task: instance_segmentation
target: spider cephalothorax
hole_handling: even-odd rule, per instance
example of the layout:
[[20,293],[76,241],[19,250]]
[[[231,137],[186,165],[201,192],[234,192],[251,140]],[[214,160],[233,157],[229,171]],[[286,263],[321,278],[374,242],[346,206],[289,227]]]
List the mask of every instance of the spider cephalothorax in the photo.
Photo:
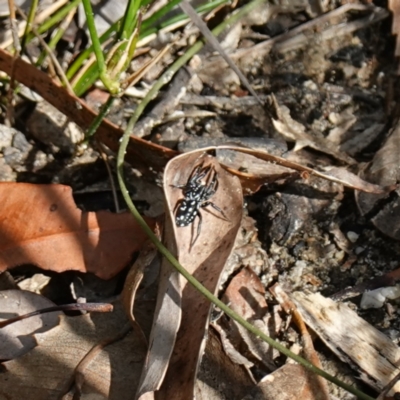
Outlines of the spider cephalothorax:
[[201,231],[202,219],[200,208],[210,206],[220,213],[226,219],[227,219],[223,211],[217,206],[209,200],[216,192],[219,184],[217,174],[213,166],[204,166],[201,164],[194,168],[186,184],[182,185],[175,185],[173,186],[182,190],[184,198],[178,201],[176,207],[175,223],[179,227],[184,227],[189,225],[194,222],[195,219],[198,215],[199,219],[196,236],[191,243],[190,248],[194,245],[199,236]]

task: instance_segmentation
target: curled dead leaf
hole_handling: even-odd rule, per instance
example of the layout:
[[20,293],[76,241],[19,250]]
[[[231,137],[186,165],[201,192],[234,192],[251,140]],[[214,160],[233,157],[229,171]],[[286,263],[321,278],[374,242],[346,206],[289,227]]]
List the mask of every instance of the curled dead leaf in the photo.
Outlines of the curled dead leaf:
[[[0,344],[0,359],[3,360],[13,359],[23,355],[36,346],[36,342],[32,334],[46,331],[57,325],[59,321],[59,317],[62,313],[58,311],[39,315],[23,320],[2,328],[0,332],[1,339]],[[28,291],[18,290],[6,290],[0,292],[0,320],[6,320],[17,316],[26,314],[43,308],[55,306],[55,304],[43,296]]]
[[[165,239],[166,245],[184,267],[212,293],[217,290],[220,275],[231,251],[240,225],[243,203],[241,187],[238,179],[221,168],[215,159],[202,150],[180,155],[168,163],[164,176],[164,188],[167,204]],[[164,399],[185,399],[193,398],[195,380],[204,345],[209,319],[210,304],[207,300],[173,270],[171,266],[164,260],[161,274],[156,314],[149,342],[151,343],[138,394],[143,395],[147,392],[156,390],[161,386],[158,396]],[[199,218],[197,214],[193,222],[183,227],[177,227],[175,222],[177,209],[183,198],[189,199],[188,191],[175,187],[186,185],[194,170],[200,165],[214,170],[218,181],[217,191],[196,205],[204,205],[198,209],[202,216],[202,222],[199,237],[192,246],[193,234],[197,235]],[[222,211],[226,218],[210,205],[205,204],[209,200]],[[198,188],[202,181],[209,182],[204,174],[195,185]]]
[[[227,167],[221,163],[230,173],[238,176],[241,181],[244,190],[250,193],[258,190],[261,185],[280,179],[299,176],[307,177],[307,174],[312,175],[334,182],[341,184],[352,189],[369,193],[384,194],[388,192],[394,188],[390,186],[382,186],[368,182],[343,168],[333,167],[326,168],[323,172],[286,159],[277,155],[258,150],[226,145],[222,146],[204,148],[203,151],[228,150],[246,154],[253,157],[245,159],[238,158],[238,163],[232,165],[231,161]],[[264,161],[264,170],[260,170],[260,160]],[[257,163],[252,161],[253,158],[257,159]]]

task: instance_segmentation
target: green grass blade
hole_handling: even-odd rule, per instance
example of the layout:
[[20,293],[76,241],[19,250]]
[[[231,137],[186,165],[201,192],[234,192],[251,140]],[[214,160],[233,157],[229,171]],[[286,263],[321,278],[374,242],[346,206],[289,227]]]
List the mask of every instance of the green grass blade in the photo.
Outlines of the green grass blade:
[[30,8],[26,23],[25,31],[21,41],[21,53],[23,53],[26,45],[27,43],[28,38],[36,13],[38,5],[39,0],[33,0]]
[[129,0],[126,11],[124,16],[119,35],[119,39],[124,40],[124,39],[128,40],[134,31],[136,27],[138,14],[141,4],[141,0]]

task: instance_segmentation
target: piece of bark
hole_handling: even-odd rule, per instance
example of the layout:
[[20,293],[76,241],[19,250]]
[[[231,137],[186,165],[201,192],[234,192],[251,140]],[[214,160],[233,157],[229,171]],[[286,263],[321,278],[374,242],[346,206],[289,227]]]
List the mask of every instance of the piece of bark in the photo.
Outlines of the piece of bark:
[[[359,373],[360,379],[378,391],[382,390],[400,370],[400,348],[393,343],[389,338],[362,319],[352,310],[344,304],[335,302],[317,293],[309,295],[295,291],[292,296],[304,320],[336,355],[343,361],[347,363]],[[400,392],[400,382],[396,382],[390,394]]]

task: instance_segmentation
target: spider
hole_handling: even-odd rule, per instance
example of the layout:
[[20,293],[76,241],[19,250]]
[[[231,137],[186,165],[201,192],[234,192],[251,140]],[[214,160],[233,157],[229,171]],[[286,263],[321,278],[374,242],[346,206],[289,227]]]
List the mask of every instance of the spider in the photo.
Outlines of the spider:
[[[178,201],[175,208],[176,209],[175,222],[178,227],[184,227],[189,225],[194,222],[195,218],[199,216],[199,222],[197,228],[197,233],[195,238],[190,245],[190,249],[194,245],[200,235],[202,222],[202,217],[200,209],[209,206],[213,207],[217,211],[223,216],[225,220],[228,220],[225,214],[219,207],[209,200],[216,192],[219,184],[217,174],[213,166],[209,166],[203,167],[203,164],[199,164],[192,172],[185,185],[173,185],[173,187],[179,188],[183,191],[184,198]],[[206,177],[205,181],[201,180]]]

